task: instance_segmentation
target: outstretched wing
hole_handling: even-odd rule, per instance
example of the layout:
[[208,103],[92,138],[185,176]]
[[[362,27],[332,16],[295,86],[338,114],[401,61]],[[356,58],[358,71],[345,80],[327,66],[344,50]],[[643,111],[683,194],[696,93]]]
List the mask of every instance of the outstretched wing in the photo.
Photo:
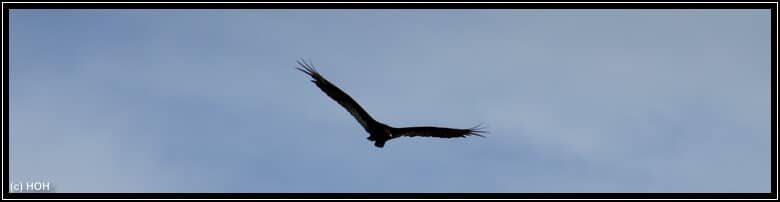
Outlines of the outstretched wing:
[[449,138],[464,137],[472,135],[483,137],[485,136],[481,135],[487,132],[482,130],[481,126],[477,126],[470,128],[466,129],[462,129],[446,128],[425,126],[423,127],[414,127],[398,128],[397,132],[394,135],[413,137],[417,136],[426,137]]
[[307,74],[313,78],[312,82],[314,83],[326,94],[347,110],[363,127],[367,129],[369,123],[374,121],[372,117],[353,99],[347,94],[324,78],[321,74],[319,74],[313,66],[309,63],[303,60],[297,61],[297,62],[301,67],[297,69]]

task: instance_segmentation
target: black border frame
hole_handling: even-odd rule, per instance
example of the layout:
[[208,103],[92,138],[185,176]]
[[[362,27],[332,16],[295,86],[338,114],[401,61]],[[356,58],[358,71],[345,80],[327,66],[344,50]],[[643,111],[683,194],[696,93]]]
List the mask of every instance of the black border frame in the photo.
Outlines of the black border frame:
[[[4,119],[3,136],[3,199],[777,199],[776,134],[776,99],[775,95],[777,58],[777,13],[777,2],[755,3],[586,3],[387,3],[212,3],[99,3],[9,3],[3,2],[3,50],[4,94],[3,115]],[[9,25],[10,9],[767,9],[771,9],[772,63],[772,106],[771,169],[771,193],[9,193],[9,137],[8,132],[9,112]]]
[[248,3],[241,2],[231,3],[152,3],[148,2],[134,3],[81,3],[5,3],[5,9],[768,9],[773,8],[770,3],[671,3],[667,2],[659,3],[547,3],[467,3],[463,2],[457,3],[342,3]]

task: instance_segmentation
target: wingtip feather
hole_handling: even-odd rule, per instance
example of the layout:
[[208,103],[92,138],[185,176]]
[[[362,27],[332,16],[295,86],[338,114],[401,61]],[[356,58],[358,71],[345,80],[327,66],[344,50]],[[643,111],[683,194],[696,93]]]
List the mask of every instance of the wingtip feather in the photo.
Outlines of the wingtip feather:
[[318,71],[314,67],[311,62],[308,62],[304,59],[300,59],[295,62],[301,67],[297,67],[295,68],[301,71],[309,75],[310,76],[317,78],[319,75]]
[[485,134],[489,133],[488,131],[484,130],[485,128],[483,125],[483,123],[478,124],[478,125],[468,129],[469,131],[470,132],[466,135],[473,135],[481,137],[486,138],[483,134]]

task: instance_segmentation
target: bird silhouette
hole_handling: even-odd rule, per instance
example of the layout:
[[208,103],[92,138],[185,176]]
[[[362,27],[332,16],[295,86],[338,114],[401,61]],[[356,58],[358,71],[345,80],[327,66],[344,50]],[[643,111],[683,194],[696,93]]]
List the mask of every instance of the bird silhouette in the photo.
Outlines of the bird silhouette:
[[327,95],[348,111],[360,124],[369,135],[367,139],[374,142],[376,147],[382,148],[388,140],[394,139],[400,137],[419,137],[451,138],[473,136],[485,137],[481,134],[487,133],[480,124],[474,127],[463,129],[449,128],[428,126],[406,127],[397,128],[389,126],[374,119],[352,98],[321,75],[314,67],[311,63],[304,60],[300,60],[296,62],[301,66],[296,68],[312,77],[311,81]]

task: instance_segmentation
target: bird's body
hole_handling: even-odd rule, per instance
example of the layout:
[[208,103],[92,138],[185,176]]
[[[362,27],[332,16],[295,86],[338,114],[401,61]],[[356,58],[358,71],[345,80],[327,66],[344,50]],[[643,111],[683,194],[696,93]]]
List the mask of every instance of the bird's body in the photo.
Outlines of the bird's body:
[[463,137],[474,135],[484,137],[480,134],[485,132],[478,126],[466,129],[457,129],[427,126],[417,127],[409,127],[397,128],[389,126],[376,120],[372,117],[353,99],[347,94],[331,83],[315,70],[312,65],[304,61],[298,61],[298,64],[302,67],[297,69],[307,74],[313,78],[312,82],[316,85],[331,98],[347,110],[361,125],[369,135],[368,140],[373,142],[376,147],[382,148],[388,140],[404,136],[409,137],[413,137],[417,136],[428,137],[448,138]]
[[397,129],[394,128],[378,122],[374,122],[368,129],[367,127],[365,131],[369,133],[369,137],[366,138],[370,141],[374,141],[375,146],[380,147],[380,148],[384,146],[385,142],[391,139],[399,137],[397,136],[393,136],[393,132]]

